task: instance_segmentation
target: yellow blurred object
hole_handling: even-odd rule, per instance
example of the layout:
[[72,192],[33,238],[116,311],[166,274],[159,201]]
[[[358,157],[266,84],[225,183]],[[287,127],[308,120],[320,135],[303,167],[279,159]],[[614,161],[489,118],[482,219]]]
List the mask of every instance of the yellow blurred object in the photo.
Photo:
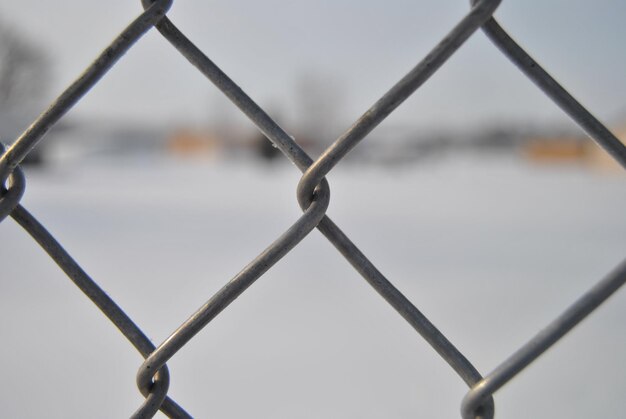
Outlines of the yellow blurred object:
[[580,138],[568,137],[560,138],[531,138],[523,148],[523,152],[524,156],[533,161],[555,162],[572,161],[580,161],[584,159],[587,152],[587,148],[585,144]]
[[[622,171],[623,169],[607,152],[588,138],[578,137],[536,137],[528,140],[526,144],[522,147],[522,153],[524,157],[531,161],[550,164],[567,163],[578,163],[586,165],[593,169],[610,172],[615,171]],[[626,137],[626,128],[620,129],[613,131],[617,138],[623,142]]]
[[167,141],[167,150],[175,154],[182,155],[215,155],[219,147],[219,141],[213,136],[207,133],[195,132],[188,130],[182,130],[173,134]]

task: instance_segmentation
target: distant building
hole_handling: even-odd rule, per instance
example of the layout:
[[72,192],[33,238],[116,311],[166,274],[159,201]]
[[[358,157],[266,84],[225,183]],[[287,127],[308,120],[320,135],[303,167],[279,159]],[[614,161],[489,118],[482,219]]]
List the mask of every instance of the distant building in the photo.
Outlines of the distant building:
[[588,152],[587,141],[581,137],[560,136],[558,137],[539,137],[531,138],[522,146],[522,154],[530,160],[541,162],[575,162],[582,161]]
[[216,156],[222,147],[222,141],[215,135],[205,131],[196,131],[185,129],[174,132],[166,141],[166,147],[168,151],[173,154],[188,156]]
[[[621,166],[607,152],[588,137],[578,136],[546,136],[542,137],[529,138],[521,148],[522,154],[524,157],[532,161],[546,163],[550,164],[555,163],[578,163],[587,165],[594,169],[610,171],[615,170],[621,170]],[[624,126],[612,131],[623,143],[626,138],[626,126]]]

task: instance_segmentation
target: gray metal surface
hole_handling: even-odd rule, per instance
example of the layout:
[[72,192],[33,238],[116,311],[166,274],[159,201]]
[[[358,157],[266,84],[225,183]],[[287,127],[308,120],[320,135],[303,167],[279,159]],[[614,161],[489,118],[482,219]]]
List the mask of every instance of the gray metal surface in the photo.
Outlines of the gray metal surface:
[[[184,418],[191,415],[168,397],[169,376],[166,363],[214,318],[313,230],[317,228],[363,277],[432,347],[470,388],[460,407],[463,418],[492,418],[495,413],[493,394],[556,342],[609,297],[626,281],[626,262],[594,286],[541,332],[484,378],[469,361],[371,262],[326,214],[330,199],[330,187],[325,177],[369,133],[435,73],[446,61],[477,29],[482,28],[497,47],[604,149],[626,169],[626,147],[513,41],[492,17],[501,0],[474,0],[469,13],[412,69],[315,160],[232,80],[182,33],[165,15],[172,4],[171,0],[143,1],[145,11],[129,25],[76,81],[51,104],[7,150],[1,149],[0,178],[3,186],[0,198],[0,222],[9,216],[22,226],[82,291],[110,320],[146,359],[137,372],[137,385],[146,400],[131,416],[135,418],[153,417],[159,409],[169,417]],[[25,180],[19,165],[52,126],[87,93],[110,68],[152,27],[156,28],[183,56],[224,93],[303,174],[297,188],[297,199],[304,213],[287,230],[228,282],[162,343],[155,347],[142,331],[78,264],[33,216],[19,203],[25,189]]]

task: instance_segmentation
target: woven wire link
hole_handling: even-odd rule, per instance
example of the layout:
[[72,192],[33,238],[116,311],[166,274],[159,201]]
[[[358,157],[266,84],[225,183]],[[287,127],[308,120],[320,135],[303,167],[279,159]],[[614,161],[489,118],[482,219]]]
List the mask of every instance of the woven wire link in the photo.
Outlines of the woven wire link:
[[[474,0],[469,12],[431,52],[363,114],[357,121],[315,160],[231,79],[181,32],[165,15],[173,0],[143,0],[144,11],[100,55],[32,124],[6,151],[0,144],[0,222],[10,215],[48,254],[67,275],[124,335],[145,359],[137,374],[137,386],[146,399],[133,414],[132,418],[150,418],[160,410],[169,417],[178,418],[192,417],[168,396],[169,375],[166,363],[170,359],[225,308],[316,228],[320,231],[365,279],[433,348],[470,388],[461,405],[462,418],[493,418],[495,413],[493,394],[555,343],[601,304],[626,282],[626,260],[597,283],[544,329],[484,377],[458,349],[373,264],[326,214],[330,199],[330,187],[325,177],[356,145],[435,73],[446,61],[479,27],[510,60],[622,166],[626,169],[626,147],[600,122],[579,103],[505,32],[492,16],[501,0]],[[48,130],[63,117],[142,36],[153,27],[213,84],[224,93],[303,174],[297,186],[297,199],[304,213],[288,229],[225,285],[158,346],[153,345],[143,332],[62,247],[60,243],[19,203],[25,189],[25,180],[19,164],[40,141]]]

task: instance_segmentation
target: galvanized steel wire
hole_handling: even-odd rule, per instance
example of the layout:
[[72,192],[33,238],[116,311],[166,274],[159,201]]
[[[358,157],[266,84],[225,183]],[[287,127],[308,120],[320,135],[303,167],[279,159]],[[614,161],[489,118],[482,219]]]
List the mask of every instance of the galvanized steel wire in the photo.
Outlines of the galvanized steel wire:
[[[167,18],[166,13],[172,5],[172,0],[143,0],[144,10],[52,104],[32,124],[8,149],[1,148],[0,169],[0,221],[10,216],[29,233],[67,275],[122,333],[145,359],[137,374],[137,386],[146,399],[130,417],[150,418],[160,410],[169,417],[178,418],[192,417],[183,408],[167,396],[169,381],[167,362],[225,308],[316,228],[322,233],[364,278],[434,349],[470,388],[461,405],[462,418],[493,418],[495,413],[493,394],[555,343],[624,284],[626,280],[626,261],[622,263],[575,302],[536,336],[484,377],[435,325],[375,267],[372,263],[326,214],[330,199],[330,187],[325,178],[342,159],[381,122],[433,75],[476,30],[481,28],[491,40],[510,60],[622,166],[626,169],[626,147],[600,122],[577,101],[506,33],[492,16],[501,0],[472,0],[469,13],[432,49],[430,53],[390,89],[343,134],[316,159],[311,158],[289,134],[282,128]],[[142,36],[153,27],[213,84],[224,93],[303,174],[297,188],[297,199],[303,211],[302,216],[183,323],[161,345],[155,346],[142,331],[61,246],[59,242],[19,203],[25,189],[25,179],[19,165],[52,126],[59,121]]]

